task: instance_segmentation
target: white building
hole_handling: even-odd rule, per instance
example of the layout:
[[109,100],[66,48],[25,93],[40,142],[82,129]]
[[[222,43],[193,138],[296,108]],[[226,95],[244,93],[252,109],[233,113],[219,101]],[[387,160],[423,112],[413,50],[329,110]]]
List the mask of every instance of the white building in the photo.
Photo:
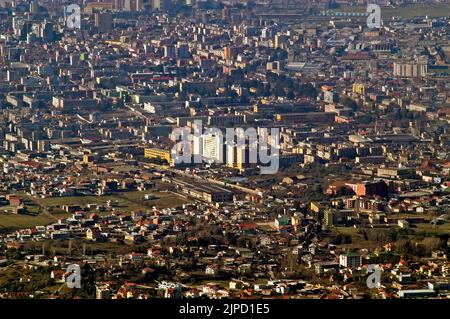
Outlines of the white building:
[[202,141],[202,145],[203,157],[205,161],[222,163],[223,161],[223,147],[224,149],[223,142],[223,137],[221,136],[214,135],[210,134],[212,135],[203,135]]

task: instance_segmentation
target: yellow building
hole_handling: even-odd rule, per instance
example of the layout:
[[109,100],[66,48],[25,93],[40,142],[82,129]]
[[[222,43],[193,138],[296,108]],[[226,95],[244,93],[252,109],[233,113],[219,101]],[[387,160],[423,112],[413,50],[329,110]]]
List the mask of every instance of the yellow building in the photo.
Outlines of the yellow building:
[[90,154],[84,154],[83,157],[83,163],[87,163],[85,164],[92,163],[94,160],[94,156]]
[[310,209],[312,212],[319,213],[321,211],[322,207],[323,206],[319,204],[321,203],[315,202],[314,201],[310,203]]
[[352,89],[353,92],[359,94],[364,95],[365,93],[365,88],[363,84],[358,83],[354,83]]
[[164,160],[166,160],[169,164],[171,160],[171,155],[170,151],[161,149],[153,148],[146,148],[144,152],[144,157],[147,158],[154,158]]
[[241,171],[246,169],[245,168],[249,166],[248,160],[249,158],[249,153],[248,144],[247,144],[239,146],[235,146],[229,145],[226,150],[226,163],[228,167],[235,168],[241,170]]
[[325,211],[324,216],[324,223],[323,223],[325,227],[330,228],[328,227],[333,227],[337,221],[338,217],[338,216],[335,210],[329,209]]
[[296,214],[295,213],[293,217],[292,215],[291,221],[291,225],[295,227],[295,228],[299,227],[299,226],[301,223],[301,218]]

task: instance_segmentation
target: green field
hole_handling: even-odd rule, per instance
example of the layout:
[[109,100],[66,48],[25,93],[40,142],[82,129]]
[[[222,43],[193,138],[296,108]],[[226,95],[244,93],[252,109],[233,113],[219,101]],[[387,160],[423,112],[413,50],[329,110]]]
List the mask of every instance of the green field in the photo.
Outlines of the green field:
[[450,16],[450,4],[423,5],[416,4],[418,5],[414,5],[396,8],[382,8],[381,13],[383,18],[390,18],[393,16],[399,16],[403,17],[408,18],[419,16],[440,17],[446,17]]
[[[450,16],[450,4],[436,4],[432,5],[414,4],[415,5],[404,6],[395,8],[389,7],[382,7],[380,12],[383,20],[390,19],[394,16],[397,16],[406,18],[410,18],[418,16],[441,17],[446,17]],[[334,10],[340,12],[366,12],[366,7],[341,7],[341,8]]]
[[[61,210],[61,205],[79,205],[83,207],[88,204],[106,205],[108,200],[119,202],[117,206],[113,208],[126,214],[135,211],[150,210],[155,206],[158,208],[167,208],[179,206],[190,201],[173,193],[165,192],[152,192],[157,198],[153,200],[145,200],[143,196],[151,191],[144,192],[133,191],[120,193],[108,196],[76,196],[60,197],[40,198],[21,195],[27,199],[26,207],[30,214],[26,215],[19,215],[3,212],[10,209],[7,207],[0,208],[0,230],[22,228],[26,228],[38,225],[45,225],[57,221],[57,219],[70,216],[70,214]],[[108,214],[108,212],[95,212],[99,214]]]
[[442,235],[446,235],[450,234],[450,223],[448,222],[441,225],[435,225],[437,226],[428,223],[424,223],[418,224],[416,228],[413,228],[415,234],[419,234],[424,233],[428,235],[431,234]]
[[0,229],[5,228],[26,228],[38,225],[46,225],[56,220],[49,216],[41,214],[36,216],[28,215],[18,215],[7,213],[0,213]]
[[186,200],[179,196],[172,193],[158,192],[152,193],[158,197],[153,200],[144,200],[144,195],[151,192],[148,192],[131,191],[133,192],[126,192],[105,196],[72,196],[62,197],[40,198],[33,198],[31,199],[48,208],[51,207],[58,208],[62,205],[77,205],[84,206],[88,204],[106,205],[107,201],[109,200],[118,202],[117,210],[121,210],[128,211],[148,209],[154,206],[160,208],[175,207],[187,202]]

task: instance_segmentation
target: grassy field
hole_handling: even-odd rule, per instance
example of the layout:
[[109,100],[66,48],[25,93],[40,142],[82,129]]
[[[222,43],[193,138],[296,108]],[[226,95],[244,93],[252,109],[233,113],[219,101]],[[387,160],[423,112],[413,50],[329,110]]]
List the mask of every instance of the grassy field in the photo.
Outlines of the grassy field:
[[336,227],[332,228],[333,235],[350,236],[351,238],[351,243],[344,244],[344,242],[338,246],[347,249],[356,249],[363,248],[374,249],[380,244],[376,241],[368,240],[367,241],[361,233],[362,230],[357,228],[351,227]]
[[450,234],[450,224],[448,221],[447,223],[440,225],[425,224],[426,223],[417,224],[417,227],[413,228],[415,234],[419,234],[423,233],[428,234],[446,235]]
[[[404,6],[395,8],[389,7],[381,7],[381,15],[384,20],[392,18],[394,16],[398,16],[406,18],[410,18],[418,16],[443,17],[450,16],[450,4],[439,4],[431,5],[413,4],[415,5]],[[366,7],[343,7],[335,10],[335,11],[346,12],[366,12]]]
[[175,207],[187,202],[185,199],[172,193],[160,192],[153,193],[158,197],[153,200],[145,200],[144,196],[147,192],[131,191],[133,192],[126,192],[105,196],[72,196],[62,197],[40,198],[33,198],[33,200],[46,207],[59,207],[62,205],[77,205],[84,206],[88,204],[106,205],[108,200],[117,201],[118,204],[117,209],[128,210],[139,210],[151,208],[155,206],[159,208]]
[[55,221],[55,219],[45,215],[39,215],[35,216],[29,215],[18,215],[7,213],[0,213],[0,229],[5,228],[26,228],[38,225],[45,225]]
[[145,246],[138,244],[133,244],[128,242],[125,244],[119,244],[111,242],[96,242],[85,239],[76,238],[71,241],[71,249],[69,252],[69,241],[48,240],[37,242],[28,241],[24,245],[24,249],[32,251],[40,251],[44,245],[46,251],[56,255],[65,255],[70,253],[73,256],[80,256],[84,253],[83,248],[85,248],[85,252],[87,256],[94,256],[98,254],[116,254],[114,253],[124,254],[141,249],[142,250]]
[[394,8],[382,8],[381,13],[383,18],[390,18],[394,16],[399,16],[409,18],[418,16],[441,17],[446,17],[450,16],[450,4],[423,5],[416,4],[418,5],[413,5],[404,7]]
[[362,233],[362,229],[350,227],[332,227],[331,232],[334,236],[338,235],[351,237],[351,243],[347,244],[340,244],[340,247],[350,249],[363,248],[374,249],[387,241],[389,237],[389,232],[397,232],[399,235],[396,240],[410,240],[423,243],[435,243],[438,237],[436,236],[450,234],[450,223],[435,226],[428,223],[419,223],[414,227],[405,231],[397,227],[389,228],[373,228],[375,229],[367,228],[365,231],[368,237],[367,240]]
[[[41,198],[25,196],[27,200],[26,207],[30,214],[28,215],[19,215],[2,212],[9,209],[3,206],[0,213],[0,230],[9,229],[26,228],[38,225],[45,225],[54,222],[60,218],[67,217],[72,215],[61,210],[61,205],[79,205],[83,207],[88,204],[106,205],[108,200],[117,201],[118,205],[115,209],[129,214],[133,211],[148,210],[155,206],[158,208],[165,208],[176,207],[190,201],[173,193],[163,192],[154,192],[153,194],[158,197],[153,200],[145,200],[144,195],[151,192],[145,192],[134,191],[120,193],[108,196],[75,196],[61,197]],[[95,212],[99,214],[106,214],[110,212]]]
[[357,242],[364,241],[364,236],[359,233],[360,229],[352,227],[334,227],[333,230],[334,233],[338,235],[347,235],[352,237],[352,241],[353,240]]

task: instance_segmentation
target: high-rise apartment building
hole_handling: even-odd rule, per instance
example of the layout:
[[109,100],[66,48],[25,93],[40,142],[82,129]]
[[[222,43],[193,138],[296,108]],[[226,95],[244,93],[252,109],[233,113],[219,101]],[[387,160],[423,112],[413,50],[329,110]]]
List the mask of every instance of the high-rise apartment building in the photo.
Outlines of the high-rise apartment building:
[[223,143],[223,137],[221,136],[214,135],[210,134],[212,135],[203,135],[202,139],[203,145],[203,157],[205,161],[210,162],[215,162],[222,163],[224,158]]

